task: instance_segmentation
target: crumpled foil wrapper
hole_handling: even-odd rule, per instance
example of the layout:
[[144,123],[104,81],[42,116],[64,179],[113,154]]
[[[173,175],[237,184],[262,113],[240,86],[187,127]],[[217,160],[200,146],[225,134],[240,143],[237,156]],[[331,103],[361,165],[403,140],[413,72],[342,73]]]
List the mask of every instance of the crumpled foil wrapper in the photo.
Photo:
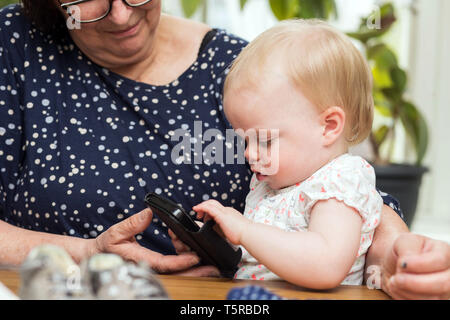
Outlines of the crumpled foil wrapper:
[[138,264],[124,261],[120,256],[113,254],[97,254],[83,261],[80,265],[76,264],[67,252],[58,246],[50,245],[43,245],[35,248],[31,251],[20,268],[21,284],[19,291],[19,298],[27,300],[134,300],[167,300],[169,296],[151,268],[143,262]]

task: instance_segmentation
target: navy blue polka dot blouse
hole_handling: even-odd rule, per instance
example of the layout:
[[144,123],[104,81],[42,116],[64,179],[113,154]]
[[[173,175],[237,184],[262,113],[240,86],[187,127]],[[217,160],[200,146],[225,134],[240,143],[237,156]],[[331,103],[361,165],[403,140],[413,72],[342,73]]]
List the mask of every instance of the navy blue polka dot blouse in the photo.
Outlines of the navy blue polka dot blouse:
[[[173,161],[172,149],[180,142],[172,137],[181,128],[190,135],[192,145],[203,137],[194,135],[194,129],[200,120],[202,130],[217,129],[225,135],[225,130],[231,128],[223,113],[221,94],[226,70],[239,52],[248,43],[220,29],[200,52],[196,61],[181,75],[168,85],[156,86],[130,80],[98,66],[82,54],[68,36],[56,39],[37,30],[22,15],[19,6],[10,6],[0,11],[0,219],[22,228],[85,238],[95,237],[116,223],[145,208],[144,198],[146,193],[155,192],[171,198],[189,211],[195,205],[207,199],[215,199],[242,212],[251,174],[246,164],[194,163]],[[162,253],[175,253],[165,226],[155,216],[152,225],[136,238],[142,245]]]

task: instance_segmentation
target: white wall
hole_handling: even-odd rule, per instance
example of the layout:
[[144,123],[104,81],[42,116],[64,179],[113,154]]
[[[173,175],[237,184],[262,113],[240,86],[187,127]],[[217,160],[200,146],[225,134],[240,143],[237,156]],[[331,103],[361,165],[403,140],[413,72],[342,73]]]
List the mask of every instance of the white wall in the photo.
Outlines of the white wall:
[[449,141],[450,99],[450,0],[418,0],[416,4],[417,13],[412,21],[413,40],[411,46],[411,73],[410,94],[412,99],[420,108],[427,118],[430,131],[430,144],[425,163],[431,170],[424,178],[416,219],[412,227],[412,231],[429,235],[446,240],[450,243],[450,145]]

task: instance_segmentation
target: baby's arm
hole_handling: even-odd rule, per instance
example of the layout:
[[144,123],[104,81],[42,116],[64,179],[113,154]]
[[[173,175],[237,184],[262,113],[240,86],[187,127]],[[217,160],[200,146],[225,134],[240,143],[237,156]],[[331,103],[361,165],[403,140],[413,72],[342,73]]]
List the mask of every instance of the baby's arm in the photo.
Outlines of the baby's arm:
[[343,203],[334,199],[317,202],[313,208],[311,214],[309,227],[307,232],[288,232],[274,227],[261,224],[255,224],[249,225],[242,237],[241,243],[253,257],[283,279],[301,286],[318,289],[326,289],[336,287],[344,280],[356,258],[360,243],[360,236],[362,220],[357,212]]
[[243,245],[251,255],[277,275],[289,282],[306,287],[318,289],[326,289],[336,287],[344,280],[356,258],[359,247],[362,222],[360,215],[353,209],[334,199],[323,201],[318,201],[312,210],[308,232],[288,232],[275,227],[258,223],[253,223],[239,214],[236,210],[224,207],[215,201],[208,201],[196,206],[193,210],[205,212],[212,216],[221,227],[226,237],[235,244]]

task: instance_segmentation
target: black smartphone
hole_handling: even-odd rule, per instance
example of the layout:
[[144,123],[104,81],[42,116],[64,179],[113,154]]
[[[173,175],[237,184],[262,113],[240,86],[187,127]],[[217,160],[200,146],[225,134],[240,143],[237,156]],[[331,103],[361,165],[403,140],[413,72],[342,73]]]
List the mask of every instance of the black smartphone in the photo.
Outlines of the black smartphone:
[[182,207],[171,200],[154,193],[148,193],[145,198],[145,202],[160,219],[185,243],[198,254],[204,264],[216,266],[225,277],[232,277],[237,269],[237,265],[241,258],[242,253],[241,249],[235,250],[227,241],[217,234],[213,227],[215,223],[214,220],[209,220],[200,228],[186,211]]
[[[151,208],[155,210],[157,215],[168,225],[164,220],[167,215],[174,218],[180,222],[185,228],[192,232],[197,232],[200,228],[190,216],[190,215],[186,213],[182,207],[169,199],[162,197],[155,193],[151,193],[146,196],[146,202]],[[170,221],[169,224],[173,224]]]

